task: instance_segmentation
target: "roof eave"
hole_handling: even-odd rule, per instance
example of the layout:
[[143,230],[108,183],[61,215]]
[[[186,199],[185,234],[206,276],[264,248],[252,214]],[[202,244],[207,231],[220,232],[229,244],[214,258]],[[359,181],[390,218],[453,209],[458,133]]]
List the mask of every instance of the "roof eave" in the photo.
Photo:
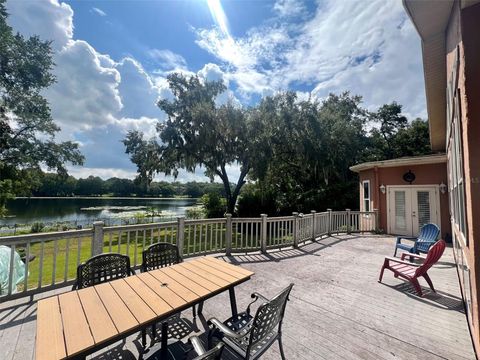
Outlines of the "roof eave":
[[408,157],[386,160],[370,162],[363,163],[359,164],[349,167],[351,171],[359,173],[361,171],[369,170],[375,168],[383,168],[405,166],[412,166],[432,164],[442,163],[446,163],[448,157],[444,154],[437,154],[433,155],[422,156],[412,157]]

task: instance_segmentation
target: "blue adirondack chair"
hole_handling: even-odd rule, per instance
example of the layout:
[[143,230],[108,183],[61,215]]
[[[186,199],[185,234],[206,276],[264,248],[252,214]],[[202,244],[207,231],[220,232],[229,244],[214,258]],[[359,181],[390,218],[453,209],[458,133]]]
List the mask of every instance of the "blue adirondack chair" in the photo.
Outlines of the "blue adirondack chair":
[[[421,229],[418,237],[397,237],[396,245],[394,255],[395,258],[398,249],[417,254],[422,253],[427,253],[431,246],[437,241],[440,231],[437,225],[432,223],[424,225]],[[415,242],[412,244],[414,245],[400,242],[402,239]]]

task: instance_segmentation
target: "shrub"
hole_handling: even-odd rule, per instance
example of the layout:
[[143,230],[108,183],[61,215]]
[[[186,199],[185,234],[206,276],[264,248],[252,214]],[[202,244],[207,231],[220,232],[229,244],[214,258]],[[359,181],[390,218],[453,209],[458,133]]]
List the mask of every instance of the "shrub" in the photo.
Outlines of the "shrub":
[[31,225],[31,233],[37,233],[41,232],[44,228],[45,227],[43,223],[39,222],[36,222]]
[[217,218],[224,217],[226,210],[226,200],[219,195],[219,194],[215,192],[211,192],[206,194],[201,197],[201,203],[205,214],[207,218]]
[[237,212],[239,217],[259,217],[263,213],[267,214],[270,216],[274,216],[278,214],[277,202],[275,194],[272,191],[264,190],[257,184],[247,184],[241,192],[237,205]]
[[194,206],[186,208],[185,215],[186,218],[189,219],[201,219],[205,217],[205,215],[202,207],[200,206]]

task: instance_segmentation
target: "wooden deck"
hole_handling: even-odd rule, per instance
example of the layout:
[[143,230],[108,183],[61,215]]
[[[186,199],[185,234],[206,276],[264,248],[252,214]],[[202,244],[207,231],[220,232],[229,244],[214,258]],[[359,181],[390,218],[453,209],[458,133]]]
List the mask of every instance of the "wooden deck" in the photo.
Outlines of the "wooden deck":
[[[240,255],[224,259],[254,271],[255,275],[251,280],[239,286],[236,291],[239,309],[244,308],[250,300],[249,294],[256,290],[270,297],[291,282],[295,283],[287,309],[284,324],[284,346],[287,359],[466,359],[475,359],[459,290],[452,249],[448,248],[440,263],[431,270],[430,274],[438,293],[432,293],[424,287],[427,294],[424,298],[418,298],[409,284],[394,278],[391,272],[385,272],[384,284],[379,284],[377,280],[383,257],[393,253],[395,238],[366,235],[341,235],[320,240],[297,249],[287,249],[263,255],[259,254]],[[0,359],[34,359],[36,317],[36,303],[26,298],[0,304]],[[172,336],[180,337],[204,333],[205,319],[215,316],[221,319],[228,317],[230,309],[228,294],[222,294],[205,302],[204,315],[193,322],[190,311],[185,311],[171,329]],[[136,335],[128,338],[126,344],[119,343],[94,355],[94,359],[135,359],[140,341]],[[276,344],[264,355],[263,359],[281,359]],[[225,353],[225,359],[231,359],[232,355]],[[45,293],[37,298],[44,297],[52,294]]]

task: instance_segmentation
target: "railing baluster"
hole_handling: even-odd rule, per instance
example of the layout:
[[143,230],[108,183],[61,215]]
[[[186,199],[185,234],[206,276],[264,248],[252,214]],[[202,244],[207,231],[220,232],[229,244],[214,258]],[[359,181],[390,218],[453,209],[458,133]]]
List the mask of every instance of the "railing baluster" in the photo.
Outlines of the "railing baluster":
[[80,263],[81,257],[81,241],[82,241],[80,236],[78,236],[77,239],[77,260],[76,262],[77,268]]
[[215,223],[216,224],[212,224],[214,223],[210,224],[210,249],[208,250],[212,251],[214,250],[213,243],[213,226],[217,224]]
[[135,237],[134,254],[134,266],[138,265],[137,264],[137,256],[138,240],[138,230],[136,230],[135,233]]
[[276,221],[276,243],[277,247],[280,241],[279,239],[280,235],[280,222],[278,221]]
[[146,244],[146,231],[144,228],[143,233],[143,239],[142,248],[142,252],[145,248]]
[[44,241],[42,241],[41,244],[41,249],[39,263],[39,273],[38,288],[41,288],[42,286],[43,267],[44,253]]
[[[66,248],[65,261],[64,278],[64,282],[66,282],[68,278],[69,257],[69,249],[70,239],[71,238],[67,237],[66,242]],[[28,262],[28,256],[27,258],[27,264]]]
[[193,254],[197,253],[196,252],[196,226],[197,228],[196,224],[192,227],[194,228],[193,237]]
[[112,232],[109,232],[109,252],[112,252]]
[[190,237],[190,226],[191,225],[185,226],[186,231],[188,230],[187,247],[187,255],[190,254],[190,242],[191,244]]
[[25,270],[24,285],[24,289],[22,290],[27,291],[28,289],[29,269],[30,247],[30,242],[27,242],[26,247],[26,255]]
[[58,248],[58,240],[54,240],[54,247],[53,260],[52,269],[53,267],[52,274],[52,285],[54,285],[56,280],[56,268],[57,264],[56,263]]
[[126,255],[129,256],[130,256],[129,250],[130,244],[130,235],[131,231],[127,231],[127,238],[126,251]]
[[15,251],[15,244],[14,244],[12,245],[11,246],[10,259],[9,263],[9,267],[8,286],[8,295],[11,295],[13,291],[13,283],[14,263],[14,256],[16,252]]
[[256,243],[257,247],[260,247],[260,231],[261,223],[259,222],[257,222],[257,230]]
[[272,239],[272,228],[273,222],[269,221],[267,221],[267,232],[268,230],[267,246],[268,246],[273,244]]
[[122,241],[121,231],[118,231],[117,236],[117,243],[118,251],[116,252],[121,253],[121,239]]

